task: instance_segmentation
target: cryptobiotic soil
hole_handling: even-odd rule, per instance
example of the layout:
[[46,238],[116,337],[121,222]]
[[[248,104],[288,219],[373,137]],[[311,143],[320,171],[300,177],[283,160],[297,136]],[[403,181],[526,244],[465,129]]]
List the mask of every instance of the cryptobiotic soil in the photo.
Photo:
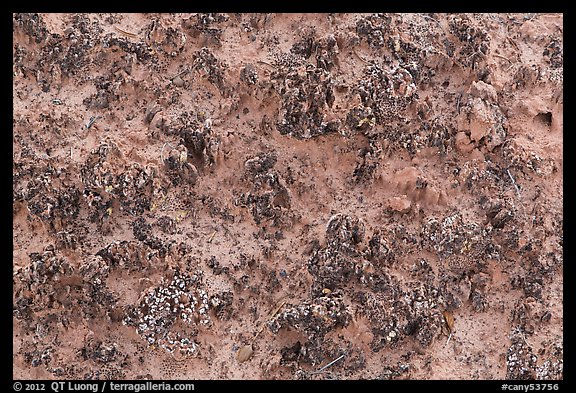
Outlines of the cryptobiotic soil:
[[13,14],[13,378],[34,379],[563,379],[563,16],[557,14]]

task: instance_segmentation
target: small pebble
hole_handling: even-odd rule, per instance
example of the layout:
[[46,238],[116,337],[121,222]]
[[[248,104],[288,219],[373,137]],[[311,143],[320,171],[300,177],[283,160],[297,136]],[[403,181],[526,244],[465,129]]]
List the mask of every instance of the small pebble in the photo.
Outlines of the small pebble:
[[252,345],[246,345],[239,349],[236,356],[239,363],[242,363],[246,361],[250,358],[253,353],[253,350]]
[[175,86],[180,87],[184,86],[184,82],[182,78],[180,76],[176,76],[172,81],[172,82]]

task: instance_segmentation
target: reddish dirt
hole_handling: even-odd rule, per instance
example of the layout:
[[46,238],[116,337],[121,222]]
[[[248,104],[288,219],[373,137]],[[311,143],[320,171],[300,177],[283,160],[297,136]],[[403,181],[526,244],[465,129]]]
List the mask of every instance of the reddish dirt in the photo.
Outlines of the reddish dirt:
[[14,379],[563,379],[563,15],[553,14],[13,14],[13,124],[13,344]]

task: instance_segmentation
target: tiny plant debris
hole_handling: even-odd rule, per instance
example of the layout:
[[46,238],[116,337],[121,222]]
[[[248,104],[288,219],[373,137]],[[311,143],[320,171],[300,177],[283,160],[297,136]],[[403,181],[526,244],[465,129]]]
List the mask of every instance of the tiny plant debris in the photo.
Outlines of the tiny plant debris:
[[279,312],[284,305],[285,305],[286,301],[284,298],[277,303],[277,306],[270,315],[269,318],[270,319],[274,318]]
[[[277,303],[277,307],[271,312],[267,318],[268,322],[272,320],[280,311],[285,304],[286,304],[286,299],[282,299]],[[255,341],[264,329],[266,323],[263,323],[259,330],[254,337],[252,341],[253,344]]]
[[114,29],[120,33],[126,36],[133,38],[137,38],[138,36],[136,34],[126,31],[115,26],[114,25]]
[[372,118],[365,118],[361,120],[360,121],[357,126],[359,128],[363,126],[364,124],[368,124],[370,127],[374,127],[376,123],[374,117],[370,117]]
[[454,329],[454,317],[452,313],[447,310],[443,312],[443,316],[445,320],[449,335],[449,336],[446,343],[447,345],[453,335]]
[[337,362],[345,356],[345,354],[342,355],[329,363],[318,370],[312,373],[312,374],[316,374],[321,373],[326,369],[331,366]]
[[101,116],[95,116],[97,117],[91,116],[89,121],[87,125],[86,124],[86,129],[89,129],[95,122],[97,120],[101,118]]

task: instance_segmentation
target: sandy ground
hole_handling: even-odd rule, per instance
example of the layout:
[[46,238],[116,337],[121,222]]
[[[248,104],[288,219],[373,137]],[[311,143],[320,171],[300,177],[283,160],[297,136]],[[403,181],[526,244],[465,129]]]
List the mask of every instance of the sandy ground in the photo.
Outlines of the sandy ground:
[[563,15],[552,14],[14,14],[13,45],[13,267],[13,378],[30,379],[563,379],[563,204]]

